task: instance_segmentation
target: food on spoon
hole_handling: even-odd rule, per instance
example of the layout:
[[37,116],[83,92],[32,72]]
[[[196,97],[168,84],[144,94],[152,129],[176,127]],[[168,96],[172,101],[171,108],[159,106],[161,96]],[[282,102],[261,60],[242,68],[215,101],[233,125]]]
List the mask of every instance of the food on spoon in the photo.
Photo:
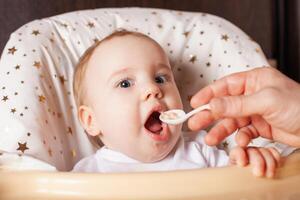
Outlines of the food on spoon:
[[177,119],[179,117],[177,113],[173,112],[166,112],[161,114],[161,119],[166,120],[170,120]]

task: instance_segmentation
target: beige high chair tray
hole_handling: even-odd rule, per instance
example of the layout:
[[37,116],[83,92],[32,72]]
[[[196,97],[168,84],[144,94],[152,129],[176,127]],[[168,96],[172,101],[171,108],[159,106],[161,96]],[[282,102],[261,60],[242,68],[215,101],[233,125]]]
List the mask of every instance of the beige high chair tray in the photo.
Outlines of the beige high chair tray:
[[[74,67],[83,53],[90,45],[106,36],[115,30],[121,28],[146,34],[159,42],[169,56],[172,68],[182,99],[185,111],[190,111],[189,98],[202,87],[227,74],[267,65],[268,63],[258,44],[230,22],[218,17],[203,13],[182,12],[170,10],[138,8],[126,8],[110,9],[100,9],[72,12],[31,22],[23,26],[12,34],[2,54],[0,64],[0,199],[150,199],[281,199],[299,199],[300,169],[299,153],[289,157],[285,166],[278,170],[278,178],[274,180],[254,178],[247,168],[230,167],[226,168],[192,170],[172,172],[121,174],[84,174],[67,172],[82,158],[96,152],[78,122],[72,88]],[[283,154],[288,154],[293,150],[287,146],[260,139],[251,145],[266,146],[273,146],[280,149]],[[220,148],[229,149],[235,145],[232,137],[222,143]],[[44,169],[52,171],[56,169],[62,172],[34,172],[27,169]],[[12,172],[12,168],[19,170]]]
[[20,172],[0,171],[0,199],[11,200],[40,200],[47,199],[60,200],[71,199],[73,200],[112,199],[194,199],[216,200],[223,199],[238,200],[245,199],[260,200],[270,199],[274,200],[293,199],[300,199],[300,152],[293,155],[289,156],[284,166],[278,169],[276,179],[257,178],[252,175],[249,168],[230,167],[222,168],[193,170],[158,173],[107,174],[92,174],[72,173],[62,172],[58,173],[46,172]]

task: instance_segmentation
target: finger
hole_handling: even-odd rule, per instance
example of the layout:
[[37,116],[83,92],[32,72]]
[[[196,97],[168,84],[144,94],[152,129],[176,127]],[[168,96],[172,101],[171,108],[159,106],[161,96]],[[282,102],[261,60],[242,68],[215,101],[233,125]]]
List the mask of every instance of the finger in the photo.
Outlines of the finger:
[[272,139],[275,141],[292,146],[293,147],[299,147],[300,145],[300,137],[296,135],[292,134],[282,130],[275,128],[272,127]]
[[[210,101],[210,105],[213,116],[218,118],[225,117],[243,117],[255,115],[261,115],[270,114],[275,105],[277,100],[268,100],[271,98],[277,93],[276,89],[272,89],[268,88],[269,89],[264,89],[253,94],[244,96],[245,95],[237,96],[228,96],[219,98],[215,98]],[[258,104],[257,101],[259,98],[260,102]]]
[[[228,96],[245,94],[246,95],[254,93],[262,88],[272,85],[274,85],[274,77],[279,77],[277,76],[281,74],[277,70],[271,67],[260,67],[247,71],[235,73],[226,76],[218,80],[202,89],[193,96],[190,103],[192,107],[195,108],[201,105],[208,103],[212,99],[216,97]],[[268,78],[272,76],[272,79]]]
[[211,129],[205,137],[205,141],[207,145],[213,146],[218,144],[224,140],[224,139],[230,135],[235,131],[236,131],[238,127],[235,119],[227,118],[225,118],[219,122],[212,128]]
[[259,135],[265,138],[272,139],[272,136],[271,127],[261,116],[257,115],[253,115],[252,117],[251,115],[251,122],[253,126],[254,126],[257,131],[258,135],[257,136]]
[[202,129],[206,127],[211,124],[214,120],[214,119],[210,111],[202,111],[192,116],[188,121],[188,127],[193,131],[197,131]]
[[272,153],[268,150],[264,148],[260,148],[257,150],[259,150],[264,159],[265,163],[265,174],[267,178],[273,178],[275,173],[276,167],[276,162],[275,158],[274,158]]
[[203,88],[192,97],[190,101],[190,104],[192,108],[196,108],[204,104],[207,104],[214,96],[213,90],[210,88],[214,86],[209,85]]
[[240,147],[237,147],[233,148],[230,152],[229,157],[229,161],[231,165],[235,165],[238,164],[236,165],[243,167],[241,166],[246,166],[248,163],[248,157],[244,149]]
[[206,144],[211,145],[216,145],[223,141],[225,138],[234,133],[237,129],[237,128],[242,127],[248,124],[249,123],[249,119],[247,118],[241,118],[235,119],[227,118],[222,120],[213,127],[211,129],[206,136],[205,139]]
[[249,162],[251,166],[252,170],[252,172],[255,176],[260,177],[264,176],[265,170],[265,162],[263,157],[259,151],[255,148],[247,148],[247,153],[249,158]]
[[251,142],[251,140],[257,137],[258,137],[258,133],[255,127],[251,124],[245,127],[240,128],[235,137],[236,143],[237,141],[238,146],[245,147]]
[[194,95],[191,100],[191,105],[194,109],[195,108],[201,105],[208,103],[212,98],[230,95],[239,95],[243,93],[248,73],[242,72],[238,73],[232,74],[216,81],[212,84],[207,86]]
[[276,162],[276,166],[279,167],[281,166],[281,159],[282,161],[280,153],[274,148],[272,147],[268,147],[270,148],[266,148],[270,151],[270,154],[271,152]]
[[251,121],[252,120],[248,117],[238,117],[240,118],[236,118],[237,125],[239,128],[244,127],[248,125],[249,125],[249,124]]

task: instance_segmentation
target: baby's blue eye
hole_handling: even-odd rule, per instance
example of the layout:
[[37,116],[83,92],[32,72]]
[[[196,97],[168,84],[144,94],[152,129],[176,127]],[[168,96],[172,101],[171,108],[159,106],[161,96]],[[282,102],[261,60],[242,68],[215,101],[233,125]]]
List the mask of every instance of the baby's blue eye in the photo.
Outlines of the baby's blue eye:
[[156,83],[157,83],[161,84],[166,82],[167,80],[167,79],[164,75],[160,75],[156,77],[155,78]]
[[123,88],[127,88],[131,86],[132,85],[130,81],[128,80],[124,80],[119,83],[119,87]]

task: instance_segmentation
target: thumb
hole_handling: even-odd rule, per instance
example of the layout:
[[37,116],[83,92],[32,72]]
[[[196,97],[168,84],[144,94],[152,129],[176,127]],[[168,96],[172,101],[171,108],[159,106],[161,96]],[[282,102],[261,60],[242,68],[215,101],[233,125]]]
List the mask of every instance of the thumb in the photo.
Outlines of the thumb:
[[265,90],[263,90],[250,95],[230,96],[228,96],[217,98],[212,99],[210,102],[211,111],[213,115],[217,118],[228,117],[245,117],[253,115],[259,115],[263,116],[267,112],[269,108],[272,108],[272,104],[274,103],[274,98],[271,96],[269,96]]

